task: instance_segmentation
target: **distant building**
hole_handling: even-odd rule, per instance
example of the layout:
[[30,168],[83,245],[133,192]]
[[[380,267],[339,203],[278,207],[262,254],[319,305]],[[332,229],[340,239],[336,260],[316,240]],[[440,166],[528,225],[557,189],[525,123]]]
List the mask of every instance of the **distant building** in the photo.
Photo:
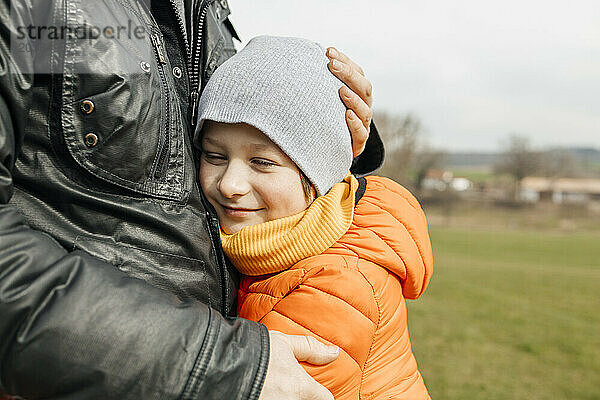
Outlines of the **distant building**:
[[428,171],[426,176],[423,180],[422,185],[423,189],[428,190],[444,191],[449,188],[455,191],[461,192],[470,189],[473,185],[471,181],[465,178],[458,177],[454,177],[451,171],[433,169]]
[[595,200],[600,200],[600,179],[581,179],[561,178],[555,179],[540,177],[527,177],[522,180],[519,196],[521,200],[530,202],[549,201],[556,203],[583,203]]

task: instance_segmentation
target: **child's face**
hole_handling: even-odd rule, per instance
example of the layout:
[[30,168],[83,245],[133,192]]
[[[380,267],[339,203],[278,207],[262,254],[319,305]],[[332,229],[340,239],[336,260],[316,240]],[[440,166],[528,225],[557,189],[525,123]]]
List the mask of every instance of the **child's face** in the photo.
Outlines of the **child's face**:
[[246,124],[229,124],[206,121],[203,130],[201,163],[199,171],[200,184],[208,200],[216,210],[223,231],[229,234],[235,233],[244,227],[296,214],[306,209],[307,203],[301,181],[299,170],[293,161],[274,144],[269,138],[256,128]]

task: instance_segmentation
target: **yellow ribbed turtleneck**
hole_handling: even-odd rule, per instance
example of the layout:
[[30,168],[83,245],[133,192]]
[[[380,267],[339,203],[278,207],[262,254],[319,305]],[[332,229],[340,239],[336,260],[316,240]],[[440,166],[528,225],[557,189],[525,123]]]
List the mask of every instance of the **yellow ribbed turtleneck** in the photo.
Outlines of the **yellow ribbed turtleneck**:
[[352,222],[355,202],[355,194],[358,187],[358,182],[354,176],[348,174],[343,182],[336,184],[326,195],[318,197],[307,209],[298,214],[242,228],[239,232],[231,235],[221,232],[222,245],[226,254],[241,273],[253,276],[279,272],[287,269],[297,262],[308,257],[320,254],[334,244],[349,228]]

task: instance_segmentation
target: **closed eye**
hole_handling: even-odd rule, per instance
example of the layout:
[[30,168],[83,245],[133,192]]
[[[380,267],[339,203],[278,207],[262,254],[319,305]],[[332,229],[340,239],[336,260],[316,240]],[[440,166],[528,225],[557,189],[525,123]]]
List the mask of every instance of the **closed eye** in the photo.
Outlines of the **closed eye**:
[[228,160],[227,159],[223,154],[211,152],[202,152],[202,157],[208,162],[212,164],[219,164],[224,162]]
[[254,165],[259,168],[264,169],[269,169],[269,168],[277,166],[278,164],[272,161],[266,159],[260,158],[253,158],[251,161],[253,165]]

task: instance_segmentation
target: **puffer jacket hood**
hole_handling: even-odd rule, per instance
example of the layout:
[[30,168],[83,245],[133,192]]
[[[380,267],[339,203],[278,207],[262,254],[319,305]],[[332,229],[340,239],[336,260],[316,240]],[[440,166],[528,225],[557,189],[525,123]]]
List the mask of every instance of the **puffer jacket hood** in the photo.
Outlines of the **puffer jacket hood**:
[[355,208],[353,224],[347,233],[339,240],[338,244],[356,252],[362,258],[384,267],[401,279],[404,298],[417,299],[425,290],[433,271],[433,256],[425,216],[418,202],[408,190],[386,178],[373,176],[367,178],[369,189],[360,200]]

